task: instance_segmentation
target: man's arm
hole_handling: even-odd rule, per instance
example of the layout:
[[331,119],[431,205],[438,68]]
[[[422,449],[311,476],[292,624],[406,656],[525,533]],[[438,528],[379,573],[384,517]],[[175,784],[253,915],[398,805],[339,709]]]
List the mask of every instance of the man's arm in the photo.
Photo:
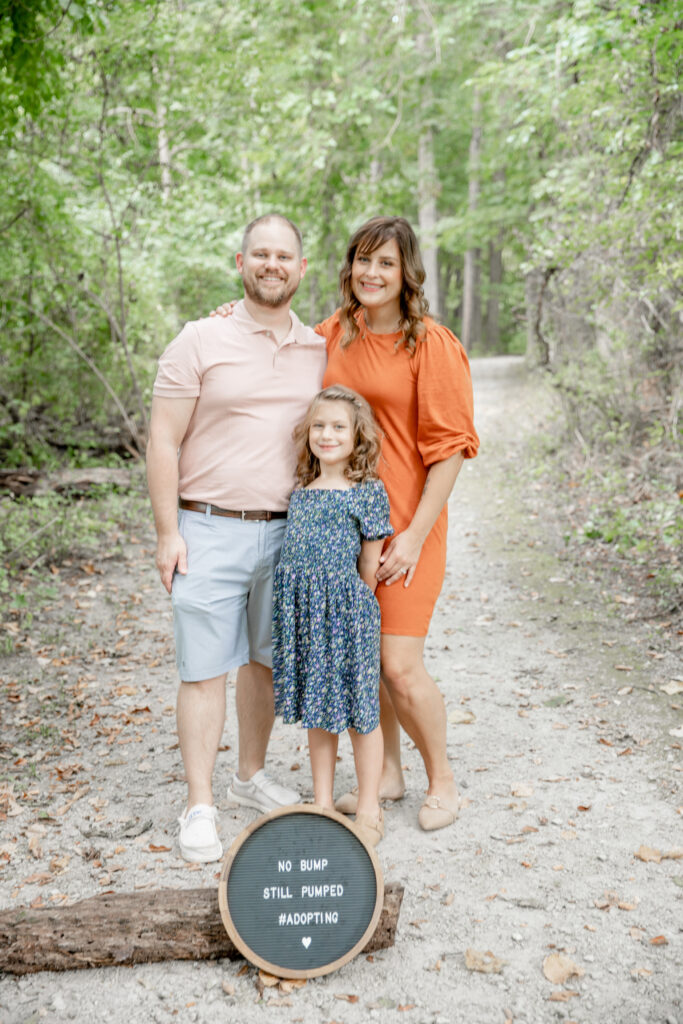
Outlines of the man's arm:
[[196,402],[196,398],[163,398],[154,396],[152,403],[149,436],[147,447],[147,478],[157,535],[157,548],[156,563],[163,584],[170,594],[174,570],[184,574],[187,570],[187,553],[185,543],[178,530],[177,518],[179,478],[178,463],[178,450],[185,436]]

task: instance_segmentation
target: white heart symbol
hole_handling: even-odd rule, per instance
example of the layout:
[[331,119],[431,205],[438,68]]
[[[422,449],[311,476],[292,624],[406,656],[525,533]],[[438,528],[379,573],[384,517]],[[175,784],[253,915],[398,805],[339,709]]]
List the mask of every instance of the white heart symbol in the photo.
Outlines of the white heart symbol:
[[307,950],[311,943],[311,937],[303,937],[301,941],[304,946]]

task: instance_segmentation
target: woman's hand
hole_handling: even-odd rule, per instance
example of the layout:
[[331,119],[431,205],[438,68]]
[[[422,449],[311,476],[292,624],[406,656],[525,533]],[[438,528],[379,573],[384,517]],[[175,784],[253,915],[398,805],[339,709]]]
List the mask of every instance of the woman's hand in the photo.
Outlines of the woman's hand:
[[377,580],[389,585],[402,579],[404,580],[404,587],[408,587],[412,580],[420,555],[423,541],[417,539],[415,534],[409,528],[393,537],[380,559],[380,567],[377,572]]
[[424,541],[429,534],[450,494],[463,462],[463,452],[458,452],[444,460],[433,464],[428,471],[421,497],[411,523],[405,530],[394,537],[380,558],[381,566],[377,573],[378,580],[389,585],[404,577],[404,586],[408,587],[412,581]]
[[212,310],[209,314],[210,317],[218,316],[225,317],[229,317],[232,313],[238,301],[239,300],[233,300],[219,306],[216,310]]

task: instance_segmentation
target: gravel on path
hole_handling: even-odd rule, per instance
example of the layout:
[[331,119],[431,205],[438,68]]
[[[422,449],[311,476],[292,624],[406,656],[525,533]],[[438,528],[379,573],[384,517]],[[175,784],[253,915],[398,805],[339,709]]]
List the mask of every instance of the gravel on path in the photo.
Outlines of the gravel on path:
[[[448,575],[426,645],[427,665],[444,692],[449,719],[449,747],[464,805],[455,827],[427,835],[416,824],[426,782],[418,753],[404,741],[407,795],[386,810],[387,837],[378,849],[386,878],[406,886],[395,946],[289,991],[259,987],[257,970],[241,961],[190,962],[0,977],[0,1020],[6,1024],[101,1020],[118,1024],[149,1022],[356,1024],[376,1019],[389,1024],[683,1024],[683,859],[681,773],[682,714],[680,640],[665,622],[643,622],[630,613],[632,594],[602,594],[587,568],[567,557],[546,520],[557,499],[519,473],[529,436],[543,428],[544,402],[538,385],[526,378],[522,360],[504,358],[473,362],[481,455],[464,467],[451,500]],[[179,858],[175,831],[184,791],[174,714],[176,682],[168,601],[153,568],[152,532],[131,539],[125,560],[106,559],[55,578],[59,596],[27,633],[13,632],[14,650],[0,670],[4,714],[0,802],[0,872],[3,908],[71,902],[105,891],[216,886],[219,865],[187,865]],[[305,733],[277,722],[269,750],[269,768],[312,797]],[[225,790],[235,765],[236,728],[230,711],[216,775],[221,831],[226,848],[257,814],[228,804]],[[338,768],[338,793],[353,783],[352,750],[345,739]]]

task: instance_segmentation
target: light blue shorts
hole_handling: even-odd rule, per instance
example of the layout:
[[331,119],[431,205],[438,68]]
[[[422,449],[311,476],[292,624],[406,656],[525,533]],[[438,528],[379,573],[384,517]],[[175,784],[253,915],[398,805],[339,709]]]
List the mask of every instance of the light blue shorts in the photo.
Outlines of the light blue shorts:
[[252,660],[268,667],[272,667],[272,618],[273,576],[280,554],[286,523],[285,518],[268,521],[245,521],[180,509],[178,515],[179,529],[188,547],[188,571],[186,575],[175,573],[172,586],[172,601],[177,665],[182,681],[197,681],[213,678]]

